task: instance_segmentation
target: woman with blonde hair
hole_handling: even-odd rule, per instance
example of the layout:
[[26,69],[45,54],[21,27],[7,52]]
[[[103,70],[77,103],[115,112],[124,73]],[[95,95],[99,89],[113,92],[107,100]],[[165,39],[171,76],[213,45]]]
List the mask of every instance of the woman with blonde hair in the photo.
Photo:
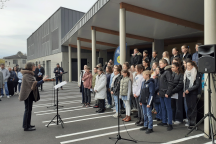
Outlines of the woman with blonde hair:
[[162,59],[163,59],[167,60],[168,64],[170,63],[170,59],[169,52],[168,51],[164,51],[162,55]]

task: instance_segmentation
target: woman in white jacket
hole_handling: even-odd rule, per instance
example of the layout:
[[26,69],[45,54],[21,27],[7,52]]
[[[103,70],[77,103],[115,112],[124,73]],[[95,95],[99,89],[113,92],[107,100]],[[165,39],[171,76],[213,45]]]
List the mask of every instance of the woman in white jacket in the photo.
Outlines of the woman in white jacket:
[[103,73],[103,69],[102,68],[98,68],[97,73],[98,71],[98,75],[96,76],[96,80],[94,89],[96,93],[95,98],[95,100],[98,100],[99,104],[99,110],[98,110],[95,112],[102,113],[105,111],[105,98],[107,97],[106,88],[107,81],[106,74]]

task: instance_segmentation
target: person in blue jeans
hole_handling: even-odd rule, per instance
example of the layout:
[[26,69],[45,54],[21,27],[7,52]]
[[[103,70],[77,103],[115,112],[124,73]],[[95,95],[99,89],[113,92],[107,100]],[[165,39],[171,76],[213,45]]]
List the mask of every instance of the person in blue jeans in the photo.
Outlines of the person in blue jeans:
[[106,69],[107,85],[106,83],[107,93],[107,99],[108,103],[106,107],[107,108],[111,108],[112,103],[112,99],[109,86],[110,82],[110,78],[112,73],[112,67],[111,66],[107,66]]
[[[160,69],[159,90],[160,101],[161,105],[162,113],[162,122],[156,125],[161,126],[167,126],[167,131],[171,131],[173,129],[172,124],[172,113],[171,100],[173,84],[173,81],[171,67],[173,66],[168,65],[168,64],[167,60],[163,59],[162,58],[159,62]],[[168,126],[167,124],[168,122]]]
[[153,121],[151,109],[151,105],[153,104],[153,100],[155,93],[155,88],[154,79],[150,78],[151,76],[151,71],[149,70],[147,70],[143,72],[143,78],[146,80],[142,82],[142,84],[140,94],[140,99],[139,101],[142,106],[144,119],[144,127],[140,128],[141,131],[146,130],[146,134],[152,133],[153,131]]
[[[8,88],[7,82],[9,77],[10,77],[10,74],[8,70],[6,69],[5,68],[5,64],[1,64],[1,66],[0,71],[1,71],[3,75],[4,85],[5,93],[8,99],[9,97],[10,99]],[[1,94],[0,98],[4,96],[3,87],[1,90]]]

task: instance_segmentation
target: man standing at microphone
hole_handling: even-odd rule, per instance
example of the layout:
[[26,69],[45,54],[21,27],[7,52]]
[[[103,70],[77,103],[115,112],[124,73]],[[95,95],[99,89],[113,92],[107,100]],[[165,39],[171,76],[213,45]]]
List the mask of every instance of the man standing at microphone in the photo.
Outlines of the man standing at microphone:
[[[59,80],[61,84],[62,80],[62,75],[64,72],[63,68],[59,66],[59,63],[55,64],[58,66],[54,69],[55,76],[59,76],[57,77],[56,78],[56,86],[58,84],[58,80]],[[63,90],[62,86],[61,89]]]

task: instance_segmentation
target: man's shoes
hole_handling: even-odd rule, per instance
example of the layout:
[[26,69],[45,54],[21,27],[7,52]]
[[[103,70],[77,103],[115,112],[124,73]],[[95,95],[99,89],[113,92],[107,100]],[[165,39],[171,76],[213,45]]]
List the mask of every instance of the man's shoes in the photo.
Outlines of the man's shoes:
[[171,131],[173,129],[172,125],[168,125],[167,127],[167,131]]
[[37,129],[33,128],[28,128],[24,129],[24,131],[35,131]]
[[140,131],[144,131],[148,129],[148,127],[144,127],[140,128]]
[[142,119],[139,124],[136,125],[139,126],[143,126],[144,125],[144,121]]
[[147,129],[146,134],[149,134],[153,132],[153,129]]
[[156,124],[159,126],[167,126],[167,123],[165,123],[161,122],[161,123]]
[[103,113],[104,111],[104,109],[100,109],[99,108],[98,113]]
[[30,128],[34,128],[36,126],[34,125],[30,125]]

